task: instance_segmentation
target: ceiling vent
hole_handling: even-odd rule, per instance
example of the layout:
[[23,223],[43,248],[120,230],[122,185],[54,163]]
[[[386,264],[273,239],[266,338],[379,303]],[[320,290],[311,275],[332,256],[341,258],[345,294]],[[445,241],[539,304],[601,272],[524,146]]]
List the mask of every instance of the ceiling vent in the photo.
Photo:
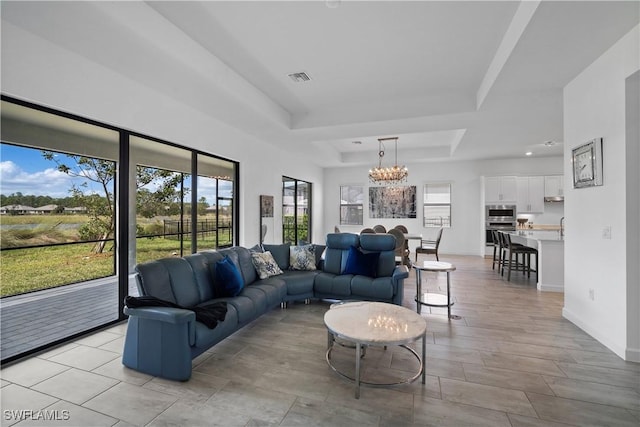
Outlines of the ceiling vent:
[[311,80],[309,76],[304,72],[299,72],[297,73],[293,73],[288,75],[293,81],[297,83],[309,81]]

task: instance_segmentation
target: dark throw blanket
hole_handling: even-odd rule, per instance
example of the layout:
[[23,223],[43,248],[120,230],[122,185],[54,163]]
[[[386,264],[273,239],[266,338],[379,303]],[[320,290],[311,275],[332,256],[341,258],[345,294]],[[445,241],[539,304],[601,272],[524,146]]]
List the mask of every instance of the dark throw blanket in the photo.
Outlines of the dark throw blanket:
[[224,321],[227,313],[227,303],[223,301],[215,301],[208,304],[196,307],[183,307],[177,304],[151,296],[142,296],[140,297],[126,296],[124,302],[126,306],[130,308],[149,307],[154,306],[179,308],[189,310],[195,313],[196,320],[204,324],[210,329],[215,328],[219,322]]

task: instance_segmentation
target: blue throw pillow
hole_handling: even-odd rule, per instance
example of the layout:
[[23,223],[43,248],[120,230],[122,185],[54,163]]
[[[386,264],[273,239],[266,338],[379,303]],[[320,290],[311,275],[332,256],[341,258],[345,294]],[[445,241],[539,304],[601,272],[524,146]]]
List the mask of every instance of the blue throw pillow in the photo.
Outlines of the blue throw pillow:
[[371,277],[376,277],[376,276],[380,252],[363,253],[357,248],[351,245],[347,258],[344,274],[348,274],[361,275]]
[[244,287],[243,279],[240,272],[229,256],[225,256],[223,259],[216,262],[216,297],[233,297],[238,295]]

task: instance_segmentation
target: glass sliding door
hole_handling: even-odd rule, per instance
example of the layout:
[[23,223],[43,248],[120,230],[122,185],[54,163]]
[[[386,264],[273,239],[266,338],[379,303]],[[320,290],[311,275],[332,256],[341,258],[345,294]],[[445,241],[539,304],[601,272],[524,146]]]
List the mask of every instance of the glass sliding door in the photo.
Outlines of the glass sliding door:
[[310,242],[311,238],[310,229],[311,231],[311,183],[283,176],[283,243],[297,244],[301,241]]
[[135,218],[130,218],[130,222],[135,223],[135,252],[136,256],[135,263],[139,263],[169,256],[181,256],[191,253],[191,193],[192,189],[191,170],[191,151],[157,142],[152,140],[132,135],[130,142],[130,156],[131,166],[135,165],[135,179],[131,181],[135,186]]
[[0,263],[2,281],[1,360],[6,361],[116,320],[120,319],[118,280],[116,275],[119,270],[118,243],[116,236],[118,207],[116,186],[119,156],[120,132],[69,116],[65,116],[24,103],[10,102],[3,97],[1,111],[2,140],[0,147],[2,166],[0,204],[1,232]]

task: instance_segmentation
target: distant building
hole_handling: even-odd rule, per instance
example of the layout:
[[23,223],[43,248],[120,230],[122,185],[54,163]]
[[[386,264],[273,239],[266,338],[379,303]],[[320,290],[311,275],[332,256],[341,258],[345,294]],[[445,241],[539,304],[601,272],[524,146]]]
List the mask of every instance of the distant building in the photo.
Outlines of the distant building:
[[64,213],[67,214],[75,214],[86,213],[87,209],[86,207],[73,207],[69,208],[65,207],[64,209]]
[[58,209],[58,205],[52,204],[43,206],[35,208],[34,209],[35,213],[42,214],[49,214],[53,213]]
[[23,205],[8,205],[0,207],[0,214],[20,215],[31,214],[37,213],[36,212],[34,207]]

